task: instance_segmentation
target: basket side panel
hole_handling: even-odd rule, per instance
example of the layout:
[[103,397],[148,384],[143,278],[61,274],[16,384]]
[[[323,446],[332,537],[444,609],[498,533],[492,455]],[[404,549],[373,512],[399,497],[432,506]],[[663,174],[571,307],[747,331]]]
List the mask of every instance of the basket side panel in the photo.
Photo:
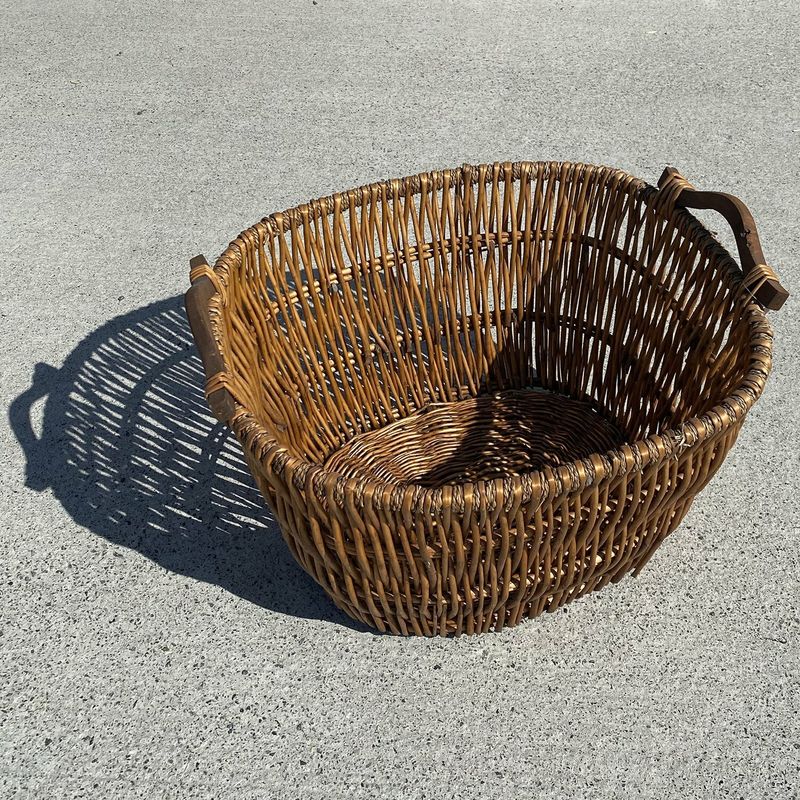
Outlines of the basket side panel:
[[553,246],[533,301],[535,368],[544,387],[590,401],[633,441],[705,413],[744,381],[751,366],[752,319],[743,312],[745,304],[738,268],[706,231],[684,211],[666,218],[656,211],[652,191],[617,173],[595,175],[596,184],[584,193],[573,180],[564,205],[572,209],[565,223],[573,243],[571,248]]
[[502,480],[485,484],[477,491],[448,488],[429,497],[421,508],[394,502],[389,494],[357,498],[330,488],[320,496],[312,485],[288,474],[266,470],[249,458],[259,486],[273,510],[293,555],[341,609],[357,620],[382,630],[404,635],[459,635],[495,630],[557,608],[589,592],[641,570],[669,533],[676,529],[697,494],[718,469],[738,433],[741,422],[728,431],[657,465],[601,482],[581,492],[548,498],[535,491],[527,502],[506,493]]

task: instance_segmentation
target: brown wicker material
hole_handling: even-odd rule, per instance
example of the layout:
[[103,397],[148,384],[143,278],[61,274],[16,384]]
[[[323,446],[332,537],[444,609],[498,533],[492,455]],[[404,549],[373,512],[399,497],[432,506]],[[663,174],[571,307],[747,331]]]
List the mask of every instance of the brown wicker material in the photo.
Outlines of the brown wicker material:
[[[362,187],[268,217],[242,233],[211,267],[194,258],[187,308],[207,372],[207,394],[215,413],[235,430],[252,472],[296,558],[346,613],[379,629],[402,634],[441,635],[490,631],[551,610],[641,569],[717,470],[767,381],[773,337],[762,307],[778,308],[787,295],[763,259],[752,219],[743,204],[727,195],[697,191],[673,170],[666,171],[657,189],[620,170],[570,163],[506,163],[436,172]],[[717,208],[737,232],[742,269],[686,208]]]

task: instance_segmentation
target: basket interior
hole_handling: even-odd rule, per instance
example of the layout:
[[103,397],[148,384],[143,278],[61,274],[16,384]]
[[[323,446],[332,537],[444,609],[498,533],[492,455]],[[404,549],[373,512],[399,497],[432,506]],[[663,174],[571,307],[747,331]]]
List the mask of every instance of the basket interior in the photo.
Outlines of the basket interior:
[[748,328],[737,308],[739,273],[735,263],[689,213],[676,210],[668,220],[654,209],[655,190],[624,172],[581,164],[525,163],[469,167],[372,185],[269,217],[240,236],[218,262],[227,297],[218,317],[221,344],[235,395],[280,444],[302,458],[342,473],[430,486],[522,472],[583,457],[646,436],[709,410],[737,386],[748,366]]
[[510,390],[449,403],[429,405],[418,412],[374,431],[368,431],[348,441],[328,458],[325,467],[344,476],[433,488],[445,485],[504,478],[525,473],[533,467],[553,467],[624,444],[624,436],[589,404],[556,394],[532,390]]

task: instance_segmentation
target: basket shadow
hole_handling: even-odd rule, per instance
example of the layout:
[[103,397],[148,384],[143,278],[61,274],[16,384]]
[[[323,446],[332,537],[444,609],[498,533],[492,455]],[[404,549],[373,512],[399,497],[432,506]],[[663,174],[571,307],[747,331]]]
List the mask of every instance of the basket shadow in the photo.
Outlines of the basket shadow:
[[[40,363],[35,366],[31,386],[13,401],[9,414],[11,426],[26,456],[26,486],[41,492],[49,487],[75,521],[111,542],[137,551],[172,572],[217,585],[246,600],[280,613],[302,618],[326,620],[361,631],[368,630],[342,613],[293,559],[250,476],[234,436],[210,416],[202,391],[203,375],[180,297],[173,297],[109,321],[82,341],[59,369]],[[33,406],[44,400],[42,431],[37,434],[31,419]]]

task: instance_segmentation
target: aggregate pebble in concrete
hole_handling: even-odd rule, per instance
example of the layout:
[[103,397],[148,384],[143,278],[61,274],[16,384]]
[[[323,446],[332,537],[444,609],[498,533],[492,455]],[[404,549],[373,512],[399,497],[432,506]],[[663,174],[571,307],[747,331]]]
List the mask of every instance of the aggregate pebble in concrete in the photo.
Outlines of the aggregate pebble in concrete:
[[[215,256],[238,231],[266,213],[374,179],[493,159],[574,159],[615,165],[654,181],[666,163],[676,164],[698,187],[727,190],[744,198],[756,216],[768,258],[797,296],[798,231],[798,5],[791,0],[762,2],[359,3],[329,0],[296,4],[21,2],[5,5],[0,71],[1,395],[16,427],[0,426],[0,540],[3,588],[0,657],[0,794],[5,797],[412,798],[790,798],[799,786],[798,411],[800,404],[800,336],[796,295],[776,314],[776,372],[727,463],[644,573],[551,615],[496,635],[441,642],[378,636],[349,623],[295,566],[249,480],[235,445],[204,411],[197,364],[180,307],[190,255]],[[730,244],[724,221],[711,213],[703,218]]]

